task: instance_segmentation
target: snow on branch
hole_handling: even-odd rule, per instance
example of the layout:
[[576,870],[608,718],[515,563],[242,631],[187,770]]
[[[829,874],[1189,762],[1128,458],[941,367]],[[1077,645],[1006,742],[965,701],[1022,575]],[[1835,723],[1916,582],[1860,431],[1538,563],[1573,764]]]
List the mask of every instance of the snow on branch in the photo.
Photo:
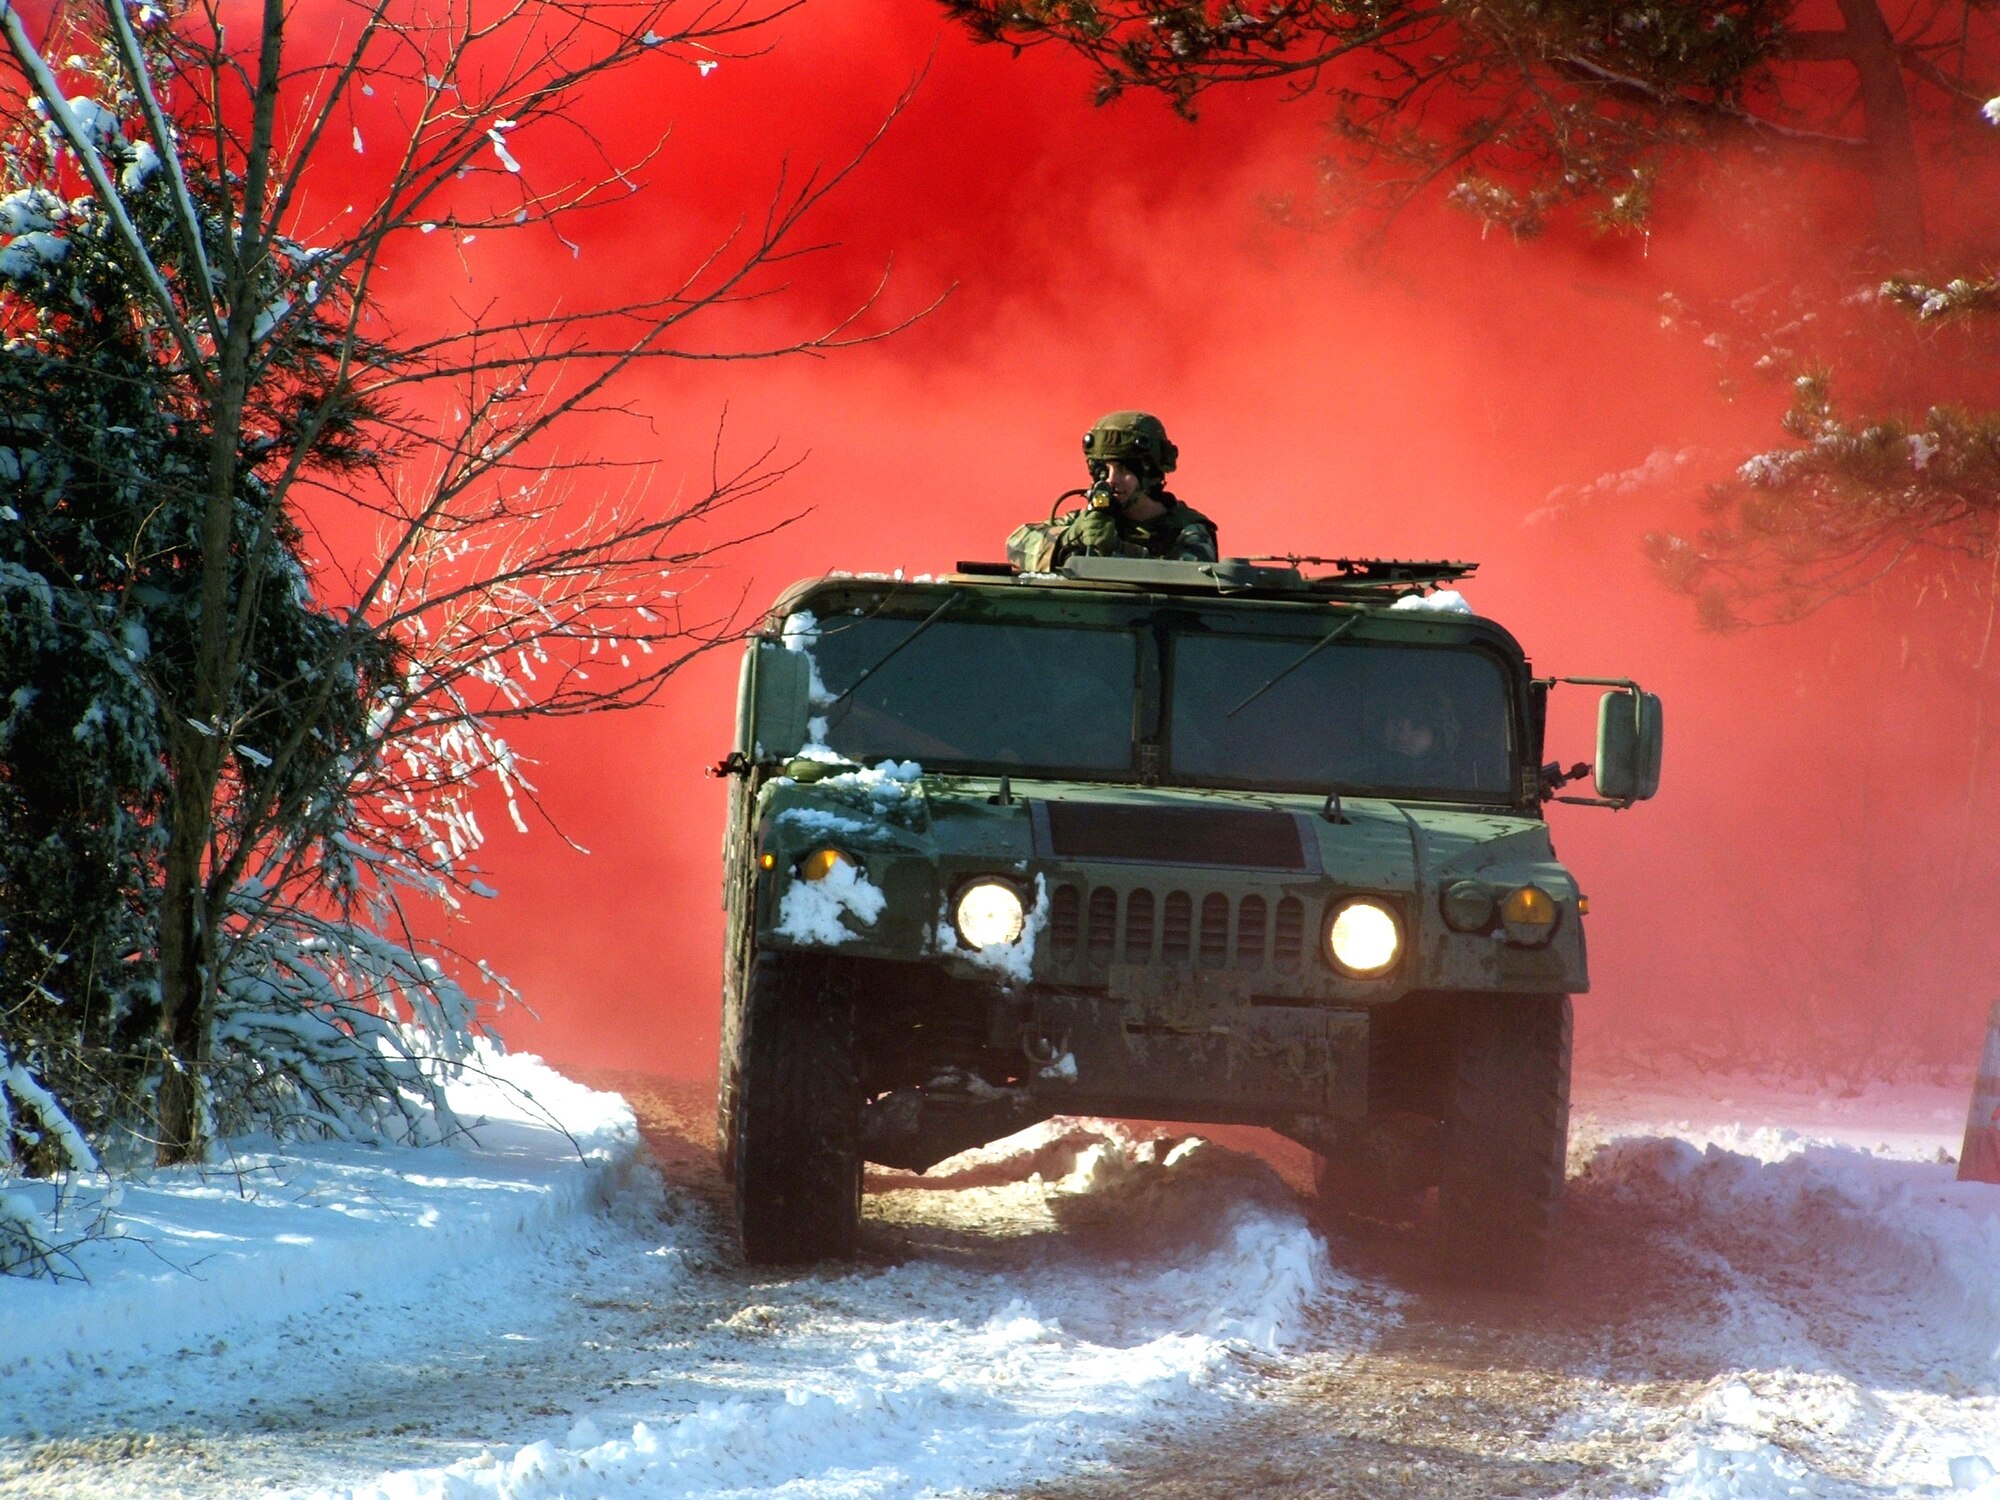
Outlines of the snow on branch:
[[1800,619],[1839,599],[1879,584],[1919,555],[1989,565],[2000,555],[2000,416],[1937,405],[1916,422],[1890,417],[1849,417],[1836,408],[1828,378],[1820,372],[1796,378],[1794,405],[1783,420],[1797,444],[1759,453],[1742,462],[1732,480],[1712,487],[1707,504],[1712,520],[1696,537],[1649,536],[1648,548],[1665,582],[1697,600],[1706,624],[1719,629]]
[[[62,1106],[27,1063],[13,1055],[4,1041],[0,1041],[0,1143],[6,1150],[0,1161],[0,1275],[31,1275],[55,1278],[68,1273],[70,1251],[102,1231],[101,1219],[88,1218],[80,1232],[75,1223],[77,1200],[69,1186],[70,1175],[99,1171],[97,1155]],[[41,1181],[30,1184],[14,1174],[29,1171]]]
[[[188,371],[200,382],[207,371],[201,348],[182,317],[180,303],[169,288],[145,237],[133,222],[105,165],[101,147],[123,140],[122,132],[98,101],[66,96],[54,73],[27,34],[16,5],[0,0],[0,29],[11,55],[30,83],[34,98],[74,153],[77,164],[90,183],[99,205],[115,227],[124,251],[148,292],[153,314],[163,322],[176,341]],[[169,155],[173,143],[165,142]]]
[[260,1128],[280,1135],[429,1144],[461,1129],[445,1101],[444,1085],[472,1053],[481,1031],[473,998],[434,961],[407,944],[336,916],[274,907],[252,889],[236,905],[243,936],[232,948],[219,1006],[213,1091],[217,1126],[227,1135]]

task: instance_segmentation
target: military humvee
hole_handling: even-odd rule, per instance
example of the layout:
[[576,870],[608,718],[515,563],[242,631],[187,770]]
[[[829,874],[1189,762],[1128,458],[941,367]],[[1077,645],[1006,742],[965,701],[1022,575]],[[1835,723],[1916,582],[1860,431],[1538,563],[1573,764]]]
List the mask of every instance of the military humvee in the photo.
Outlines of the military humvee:
[[[856,1245],[863,1161],[917,1171],[1058,1113],[1268,1126],[1313,1150],[1330,1207],[1399,1214],[1436,1189],[1435,1230],[1447,1264],[1473,1279],[1520,1284],[1539,1274],[1563,1190],[1573,994],[1587,990],[1583,895],[1552,849],[1543,809],[1550,799],[1624,807],[1655,792],[1661,752],[1661,706],[1629,680],[1536,678],[1513,636],[1439,589],[1472,565],[1308,561],[1200,563],[1078,558],[1051,574],[973,563],[936,580],[836,575],[792,587],[777,602],[743,658],[725,857],[728,924],[718,1132],[747,1259],[774,1264],[846,1255]],[[1593,798],[1555,796],[1591,768],[1543,763],[1545,703],[1557,680],[1602,686]]]

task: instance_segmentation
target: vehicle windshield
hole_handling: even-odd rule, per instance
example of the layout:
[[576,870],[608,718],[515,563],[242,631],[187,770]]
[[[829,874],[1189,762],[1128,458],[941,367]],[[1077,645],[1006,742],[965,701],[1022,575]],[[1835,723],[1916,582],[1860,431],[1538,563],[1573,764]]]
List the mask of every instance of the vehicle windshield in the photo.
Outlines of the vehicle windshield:
[[1133,695],[1137,672],[1138,639],[1131,630],[956,621],[948,613],[925,624],[925,617],[833,616],[818,623],[809,648],[825,691],[833,700],[814,709],[826,719],[821,741],[856,764],[891,758],[927,763],[990,765],[1085,773],[1127,772],[1132,764]]
[[1170,763],[1176,781],[1228,785],[1354,790],[1396,795],[1503,800],[1511,794],[1510,720],[1506,679],[1498,661],[1474,649],[1231,635],[1183,633],[1174,638],[1171,668]]

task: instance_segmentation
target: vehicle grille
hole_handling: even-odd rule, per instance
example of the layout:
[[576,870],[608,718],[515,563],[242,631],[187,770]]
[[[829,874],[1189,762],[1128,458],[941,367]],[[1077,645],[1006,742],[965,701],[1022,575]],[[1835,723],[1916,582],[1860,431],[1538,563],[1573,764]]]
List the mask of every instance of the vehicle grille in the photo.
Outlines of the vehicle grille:
[[1145,888],[1130,892],[1126,908],[1125,935],[1123,948],[1124,960],[1129,963],[1145,962],[1151,956],[1155,929],[1154,915],[1155,901],[1153,892]]
[[1114,949],[1117,903],[1117,893],[1108,887],[1100,887],[1091,891],[1088,904],[1087,949],[1092,964],[1108,964]]
[[1165,915],[1163,925],[1163,956],[1169,961],[1183,961],[1188,957],[1191,944],[1191,903],[1187,893],[1176,891],[1168,895],[1165,902]]
[[1103,973],[1112,962],[1135,965],[1158,964],[1253,972],[1298,973],[1304,958],[1307,915],[1300,897],[1248,894],[1235,901],[1225,892],[1158,891],[1148,887],[1083,886],[1065,881],[1052,888],[1048,940],[1056,969],[1076,978]]
[[1272,809],[1133,806],[1085,802],[1050,801],[1036,805],[1045,822],[1048,852],[1059,858],[1078,860],[1121,860],[1174,865],[1196,864],[1297,871],[1307,869],[1307,848],[1295,814]]

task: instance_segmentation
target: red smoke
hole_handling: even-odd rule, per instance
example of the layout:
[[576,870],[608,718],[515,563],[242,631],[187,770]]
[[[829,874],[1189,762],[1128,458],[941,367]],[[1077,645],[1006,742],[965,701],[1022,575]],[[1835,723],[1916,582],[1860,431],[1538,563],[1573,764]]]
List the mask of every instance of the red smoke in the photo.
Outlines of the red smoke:
[[[794,268],[792,292],[735,320],[745,342],[822,324],[854,305],[893,258],[890,317],[950,292],[942,307],[892,339],[820,361],[647,368],[626,389],[653,425],[593,430],[595,440],[663,458],[662,492],[706,473],[708,439],[726,402],[731,450],[807,457],[765,513],[806,512],[794,525],[736,555],[700,586],[708,600],[759,608],[792,579],[832,569],[938,571],[960,558],[999,556],[1004,533],[1079,479],[1078,434],[1102,410],[1139,405],[1162,414],[1184,454],[1175,489],[1220,521],[1225,551],[1477,558],[1472,604],[1513,628],[1542,672],[1633,676],[1666,699],[1670,737],[1662,796],[1638,811],[1554,810],[1557,845],[1590,892],[1595,993],[1578,1008],[1587,1049],[1665,1020],[1745,1052],[1874,1019],[1933,1045],[1966,1034],[1987,997],[1974,964],[1997,956],[1970,913],[1971,883],[1992,873],[1973,830],[1989,826],[1961,699],[1903,668],[1904,623],[1854,607],[1789,631],[1716,638],[1649,578],[1638,536],[1671,517],[1661,491],[1595,493],[1532,525],[1553,492],[1693,448],[1738,453],[1776,440],[1772,398],[1722,405],[1703,350],[1659,329],[1651,254],[1690,258],[1693,243],[1514,246],[1443,210],[1419,210],[1371,247],[1283,226],[1270,201],[1309,190],[1323,107],[1250,92],[1214,98],[1192,126],[1147,97],[1093,110],[1084,73],[1059,53],[974,48],[924,4],[892,8],[826,0],[774,27],[775,52],[700,75],[681,64],[623,78],[588,114],[615,151],[675,130],[642,198],[580,222],[578,258],[553,243],[509,245],[505,265],[517,286],[592,295],[653,289],[765,200],[781,168],[844,160],[921,70],[916,98],[817,221],[839,248]],[[461,938],[519,984],[540,1018],[502,1017],[511,1043],[562,1060],[696,1075],[713,1067],[719,975],[722,786],[700,772],[729,748],[735,651],[690,666],[658,710],[543,726],[518,736],[560,831],[592,852],[578,856],[544,826],[521,838],[496,817],[486,859],[502,892]],[[1589,689],[1571,688],[1550,754],[1588,759]],[[559,146],[524,131],[511,147],[533,174],[560,174]],[[442,276],[391,293],[409,318],[452,290]]]

